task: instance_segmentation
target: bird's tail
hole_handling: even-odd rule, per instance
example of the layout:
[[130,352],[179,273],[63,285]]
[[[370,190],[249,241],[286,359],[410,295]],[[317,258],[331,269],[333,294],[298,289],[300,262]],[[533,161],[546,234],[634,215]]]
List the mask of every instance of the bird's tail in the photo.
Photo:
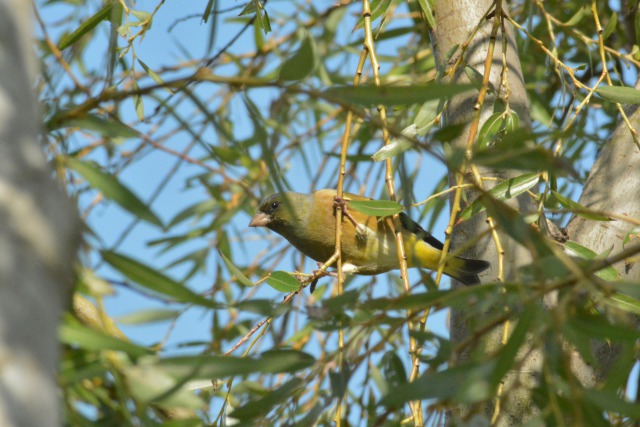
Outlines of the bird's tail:
[[490,263],[486,261],[459,257],[455,257],[453,260],[449,261],[444,273],[466,285],[474,285],[480,283],[479,277],[478,275],[490,267]]

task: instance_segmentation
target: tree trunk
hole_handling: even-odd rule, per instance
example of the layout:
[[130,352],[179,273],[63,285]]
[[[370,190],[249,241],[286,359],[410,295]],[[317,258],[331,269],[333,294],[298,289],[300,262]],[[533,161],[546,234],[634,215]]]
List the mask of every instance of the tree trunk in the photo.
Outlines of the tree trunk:
[[[624,121],[620,120],[616,128],[601,150],[596,161],[591,170],[579,201],[581,205],[591,210],[624,215],[637,220],[640,216],[640,151],[634,142],[631,132]],[[623,243],[627,234],[635,227],[632,223],[617,219],[607,222],[591,220],[576,216],[570,220],[567,230],[568,238],[600,254],[608,251],[612,256],[623,250]],[[620,347],[597,341],[594,345],[594,352],[600,363],[600,369],[595,372],[586,371],[589,376],[580,377],[583,383],[602,381],[616,360]],[[623,281],[640,281],[640,262],[619,262],[614,265]],[[640,129],[640,109],[635,106],[626,110],[631,126],[635,129]],[[638,238],[630,241],[624,248],[640,246]],[[636,89],[640,89],[640,78],[636,83]]]
[[31,35],[31,3],[18,0],[2,0],[0,4],[0,125],[0,425],[4,427],[21,426],[55,426],[60,424],[59,395],[55,377],[58,365],[59,345],[57,337],[57,326],[62,310],[69,300],[72,280],[72,267],[79,240],[79,218],[68,199],[56,185],[38,142],[40,120],[33,91],[35,61],[32,56]]
[[[481,74],[485,74],[485,62],[489,53],[490,39],[494,17],[485,18],[485,14],[494,2],[490,0],[473,0],[459,1],[441,0],[436,2],[435,15],[437,24],[432,36],[437,63],[441,71],[447,68],[457,60],[460,54],[460,48],[448,61],[446,57],[456,45],[463,46],[478,24],[483,22],[464,54],[464,62],[450,79],[457,83],[468,83],[469,79],[464,71],[464,65],[470,66]],[[532,408],[530,394],[541,360],[541,354],[524,345],[520,353],[528,352],[520,371],[507,374],[501,399],[501,410],[495,425],[522,425],[531,414]],[[530,127],[530,116],[526,92],[513,31],[510,26],[506,25],[507,37],[506,61],[509,69],[508,79],[510,108],[518,114],[521,126]],[[465,125],[465,131],[452,143],[457,150],[466,150],[478,96],[478,91],[452,98],[445,116],[447,124],[461,123]],[[516,243],[503,232],[498,230],[499,239],[504,251],[503,279],[507,281],[516,279],[517,267],[530,262],[531,258],[529,251]],[[463,255],[472,258],[484,259],[491,262],[492,268],[481,276],[483,281],[495,281],[498,277],[498,255],[494,239],[488,234]],[[471,239],[487,231],[486,215],[482,214],[460,224],[453,229],[452,248],[462,246]],[[469,336],[477,325],[483,325],[483,319],[468,320],[466,310],[451,310],[451,339],[454,345]],[[458,424],[461,419],[468,421],[475,417],[490,419],[495,409],[494,402],[481,407],[457,406],[449,415],[449,423]],[[504,88],[500,85],[502,66],[502,32],[498,30],[490,72],[490,81],[494,88],[499,88],[500,96],[504,98]],[[499,179],[496,181],[484,181],[484,189],[488,190],[498,182],[523,174],[519,171],[479,169],[480,176]],[[500,326],[486,335],[479,346],[486,354],[491,354],[500,348],[503,330]],[[496,94],[488,94],[481,111],[478,129],[493,112]],[[522,212],[537,210],[527,196],[510,199],[509,205]],[[455,355],[452,364],[460,364],[469,359],[469,353]],[[479,194],[469,190],[466,195],[466,201],[473,201]],[[451,187],[456,185],[456,175],[450,172],[449,179]],[[471,182],[470,175],[466,174],[466,182]]]

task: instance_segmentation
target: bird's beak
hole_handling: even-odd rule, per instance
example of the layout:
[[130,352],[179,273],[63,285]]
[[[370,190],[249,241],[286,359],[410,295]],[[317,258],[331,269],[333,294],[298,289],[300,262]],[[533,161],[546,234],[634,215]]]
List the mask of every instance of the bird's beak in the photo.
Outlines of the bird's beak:
[[270,216],[262,212],[258,212],[252,219],[249,224],[249,227],[265,227],[271,220]]

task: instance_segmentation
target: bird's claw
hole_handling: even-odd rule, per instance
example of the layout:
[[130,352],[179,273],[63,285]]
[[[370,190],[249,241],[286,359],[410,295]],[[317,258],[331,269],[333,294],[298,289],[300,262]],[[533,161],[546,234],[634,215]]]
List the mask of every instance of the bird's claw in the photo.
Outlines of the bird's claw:
[[366,227],[358,222],[349,212],[346,204],[346,200],[343,198],[335,195],[334,200],[334,208],[340,209],[342,213],[354,226],[356,230],[357,235],[362,236],[366,235]]

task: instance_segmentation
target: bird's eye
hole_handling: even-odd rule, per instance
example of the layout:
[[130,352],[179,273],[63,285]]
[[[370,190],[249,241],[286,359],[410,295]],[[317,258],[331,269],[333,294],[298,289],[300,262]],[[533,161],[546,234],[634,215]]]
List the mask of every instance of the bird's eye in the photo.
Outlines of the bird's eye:
[[277,209],[279,206],[279,202],[275,201],[274,201],[270,204],[270,208],[273,210]]

